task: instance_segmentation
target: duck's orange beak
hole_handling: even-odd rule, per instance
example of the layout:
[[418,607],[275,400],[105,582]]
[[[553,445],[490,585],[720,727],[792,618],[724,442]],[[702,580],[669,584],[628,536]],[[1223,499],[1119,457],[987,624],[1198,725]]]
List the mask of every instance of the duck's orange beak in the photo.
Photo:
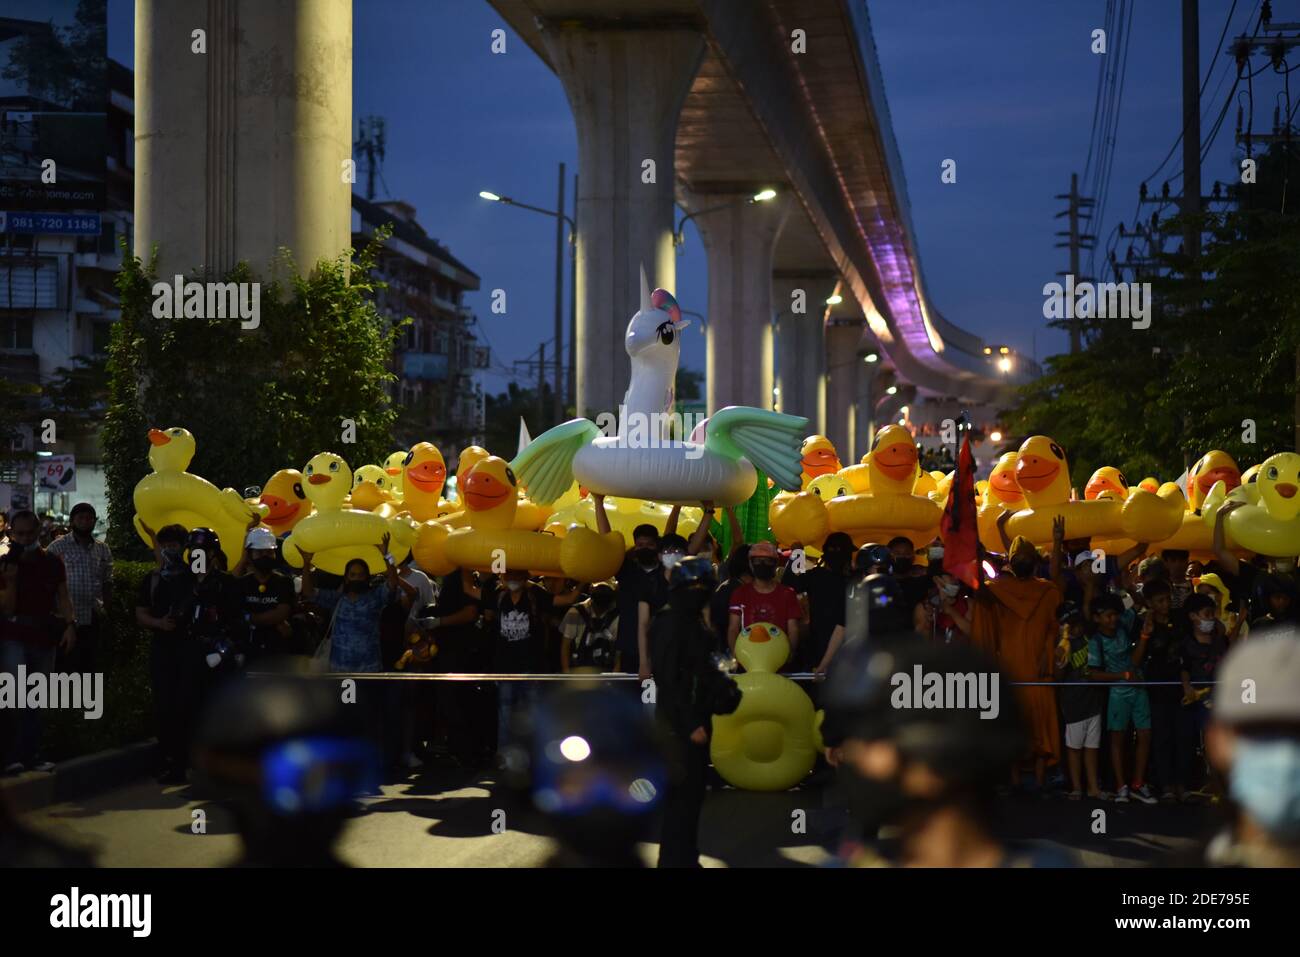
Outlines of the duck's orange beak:
[[1001,501],[1010,502],[1023,498],[1023,494],[1015,482],[1015,478],[1010,471],[1005,470],[992,476],[989,483],[994,493]]
[[1085,487],[1084,500],[1096,500],[1103,491],[1114,491],[1124,496],[1125,490],[1109,479],[1103,479],[1096,482],[1091,482]]
[[903,481],[915,473],[917,458],[915,446],[910,443],[900,442],[880,449],[872,454],[872,461],[888,478],[897,481]]
[[321,485],[331,481],[331,477],[325,473],[315,473],[308,477],[308,483],[315,485]]
[[801,460],[804,472],[815,478],[821,475],[839,471],[841,465],[835,453],[826,449],[818,449],[807,454]]
[[417,465],[408,468],[406,477],[421,491],[433,492],[439,489],[443,485],[446,475],[445,465],[435,460],[427,460]]
[[301,502],[291,502],[279,496],[264,494],[259,499],[260,503],[267,506],[269,510],[264,520],[268,524],[279,524],[287,521],[295,516],[301,508]]
[[401,474],[401,468],[386,468],[385,471],[388,475],[392,476],[396,476]]
[[151,429],[148,434],[148,438],[151,444],[155,446],[161,446],[170,442],[170,437],[163,431],[156,429]]
[[508,500],[511,490],[509,486],[489,473],[478,472],[471,475],[466,483],[465,500],[467,508],[473,511],[484,511],[497,506]]
[[1060,470],[1060,464],[1038,456],[1028,455],[1019,459],[1016,468],[1016,478],[1021,489],[1032,492],[1040,492],[1047,488],[1057,476]]
[[1289,483],[1280,483],[1274,486],[1279,495],[1286,499],[1289,499],[1295,496],[1297,492],[1297,486]]
[[772,636],[766,627],[757,626],[751,629],[748,637],[751,642],[760,643],[770,641]]

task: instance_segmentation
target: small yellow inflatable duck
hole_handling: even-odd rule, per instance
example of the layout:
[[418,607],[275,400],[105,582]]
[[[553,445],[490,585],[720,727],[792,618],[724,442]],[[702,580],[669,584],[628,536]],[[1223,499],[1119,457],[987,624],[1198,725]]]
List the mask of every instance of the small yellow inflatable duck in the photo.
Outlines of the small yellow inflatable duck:
[[1228,491],[1225,482],[1216,482],[1205,497],[1201,512],[1202,520],[1208,528],[1213,529],[1218,510],[1227,502],[1243,502],[1225,517],[1225,537],[1229,547],[1242,548],[1265,556],[1281,558],[1300,556],[1300,453],[1284,452],[1268,457],[1260,466],[1255,481]]
[[421,568],[434,574],[446,574],[456,567],[500,573],[506,570],[523,570],[537,574],[563,576],[587,583],[612,577],[625,561],[625,539],[616,530],[605,535],[580,527],[571,528],[563,538],[541,532],[525,531],[513,527],[518,506],[518,481],[508,464],[500,457],[490,456],[477,464],[465,479],[463,494],[470,527],[451,530],[443,523],[428,521],[421,528],[414,555]]
[[1019,452],[1011,451],[1001,455],[991,472],[982,502],[977,513],[977,526],[979,539],[986,549],[996,552],[1002,552],[1004,547],[997,529],[997,520],[1003,512],[1016,512],[1027,504],[1017,481],[1015,473],[1019,458]]
[[304,490],[315,507],[315,513],[301,520],[284,543],[282,549],[284,560],[294,568],[302,566],[301,550],[312,553],[314,566],[330,574],[342,575],[348,561],[354,558],[365,558],[372,574],[379,574],[385,567],[378,549],[384,536],[390,535],[389,552],[397,562],[404,559],[415,539],[415,530],[411,523],[392,514],[391,506],[385,504],[376,512],[343,508],[352,480],[352,472],[342,457],[332,453],[319,453],[309,461],[303,471],[305,480]]
[[[1158,554],[1164,550],[1187,550],[1191,558],[1204,561],[1213,556],[1213,527],[1205,525],[1200,514],[1206,496],[1216,483],[1223,482],[1226,492],[1231,492],[1241,484],[1241,474],[1233,458],[1221,450],[1213,450],[1200,458],[1188,472],[1187,485],[1188,495],[1184,498],[1185,510],[1180,527],[1171,538],[1152,544],[1151,553]],[[1174,483],[1168,483],[1173,488],[1178,488]]]
[[403,450],[399,450],[392,453],[385,459],[384,470],[388,478],[388,489],[398,502],[402,501],[403,493],[402,480],[404,463],[408,452]]
[[725,781],[739,788],[763,791],[783,791],[799,783],[812,768],[822,747],[819,729],[824,713],[815,710],[807,694],[793,681],[777,673],[789,656],[790,648],[786,634],[773,623],[758,622],[741,631],[737,639],[735,653],[746,672],[734,678],[742,693],[740,704],[733,714],[713,716],[710,750],[712,763]]
[[350,504],[352,508],[368,511],[374,511],[382,505],[391,505],[396,501],[389,486],[390,479],[385,469],[377,465],[363,465],[354,472]]
[[411,448],[404,460],[402,478],[403,506],[417,522],[422,522],[436,518],[438,514],[443,486],[446,479],[446,466],[440,451],[430,442],[419,442]]
[[839,471],[843,466],[831,441],[824,435],[811,435],[806,438],[800,447],[802,488],[806,490],[811,482],[818,477]]
[[186,471],[195,453],[196,446],[194,436],[184,428],[174,427],[165,430],[151,429],[148,434],[150,446],[148,460],[154,471],[138,482],[133,493],[135,512],[133,524],[142,541],[150,543],[142,527],[147,524],[154,532],[169,524],[179,524],[190,530],[199,527],[209,527],[217,533],[223,543],[222,550],[231,568],[238,562],[246,532],[253,518],[265,515],[268,510],[264,505],[250,505],[233,488],[218,489],[209,481]]
[[1090,501],[1103,497],[1120,500],[1126,499],[1129,494],[1129,486],[1124,476],[1116,467],[1104,466],[1095,471],[1085,486],[1084,499]]
[[[638,499],[609,496],[603,502],[611,530],[622,533],[626,541],[631,541],[634,529],[641,524],[653,525],[662,535],[671,513],[671,506]],[[574,526],[596,529],[594,500],[588,495],[554,511],[546,520],[544,530],[551,534],[563,536]],[[688,538],[696,531],[703,516],[702,509],[695,507],[683,507],[678,516],[677,533]]]
[[1159,541],[1169,537],[1177,530],[1182,520],[1183,505],[1180,497],[1157,495],[1138,489],[1124,501],[1104,497],[1089,501],[1072,501],[1068,467],[1064,452],[1051,438],[1039,435],[1026,439],[1019,450],[1015,476],[1029,507],[1017,511],[1005,526],[1010,539],[1020,534],[1036,545],[1048,545],[1052,540],[1052,523],[1057,516],[1064,516],[1067,536],[1072,539],[1092,538],[1115,539],[1125,538],[1146,542]]
[[301,472],[295,469],[282,469],[274,474],[263,488],[259,501],[267,510],[261,521],[278,537],[292,531],[298,522],[312,513],[313,507],[307,497],[303,487],[304,478]]

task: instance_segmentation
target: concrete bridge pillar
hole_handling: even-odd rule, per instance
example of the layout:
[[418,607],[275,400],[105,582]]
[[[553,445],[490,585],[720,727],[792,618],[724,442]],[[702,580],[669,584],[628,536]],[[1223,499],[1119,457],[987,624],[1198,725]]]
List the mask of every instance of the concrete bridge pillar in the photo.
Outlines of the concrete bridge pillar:
[[744,405],[767,409],[773,408],[773,314],[772,263],[776,241],[788,215],[793,198],[787,193],[760,203],[750,199],[761,187],[742,193],[686,192],[686,209],[698,215],[694,220],[706,247],[709,277],[707,384],[707,404],[709,415],[728,405]]
[[674,221],[674,145],[679,114],[704,52],[704,36],[695,29],[638,24],[636,29],[610,21],[567,20],[542,23],[542,36],[550,59],[568,97],[577,128],[580,172],[577,218],[576,387],[577,415],[587,417],[616,409],[627,388],[631,368],[623,344],[627,323],[640,305],[640,269],[644,267],[650,286],[675,290],[675,259],[672,240]]
[[[159,274],[164,277],[195,270],[218,276],[243,259],[263,277],[281,245],[288,248],[302,273],[322,258],[333,259],[351,247],[351,184],[343,180],[343,163],[352,157],[352,0],[135,0],[135,249],[147,260],[152,243],[159,246]],[[194,30],[204,30],[205,53],[194,52]]]
[[857,448],[858,418],[867,419],[866,408],[860,410],[861,392],[869,370],[865,370],[860,348],[864,323],[863,319],[833,319],[826,322],[824,335],[825,345],[825,433],[835,446],[842,462],[846,465],[856,463],[867,447]]
[[[774,372],[778,411],[805,416],[810,420],[809,433],[824,434],[826,416],[825,391],[826,350],[825,331],[826,300],[835,290],[837,277],[832,274],[791,275],[778,272],[773,276],[773,309],[775,313]],[[803,312],[795,311],[802,304]]]

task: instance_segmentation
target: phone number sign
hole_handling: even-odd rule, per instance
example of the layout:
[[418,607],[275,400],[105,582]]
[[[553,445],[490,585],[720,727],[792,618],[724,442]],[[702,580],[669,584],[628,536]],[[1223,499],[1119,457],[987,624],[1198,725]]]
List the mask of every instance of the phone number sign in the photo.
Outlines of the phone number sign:
[[98,214],[68,214],[46,213],[0,212],[0,231],[18,234],[33,234],[100,235],[102,231],[102,217]]
[[71,455],[55,455],[38,460],[36,467],[37,485],[42,490],[66,492],[76,491],[75,457]]

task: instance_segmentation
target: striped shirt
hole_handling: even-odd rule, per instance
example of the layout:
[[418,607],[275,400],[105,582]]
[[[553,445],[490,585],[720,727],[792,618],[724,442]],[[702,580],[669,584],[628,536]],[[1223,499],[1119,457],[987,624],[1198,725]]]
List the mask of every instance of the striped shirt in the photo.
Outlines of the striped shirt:
[[104,541],[94,540],[88,545],[82,545],[73,533],[69,533],[55,540],[46,551],[61,558],[66,570],[68,592],[76,614],[78,625],[90,625],[97,600],[102,597],[105,583],[112,581],[112,555],[109,546]]

